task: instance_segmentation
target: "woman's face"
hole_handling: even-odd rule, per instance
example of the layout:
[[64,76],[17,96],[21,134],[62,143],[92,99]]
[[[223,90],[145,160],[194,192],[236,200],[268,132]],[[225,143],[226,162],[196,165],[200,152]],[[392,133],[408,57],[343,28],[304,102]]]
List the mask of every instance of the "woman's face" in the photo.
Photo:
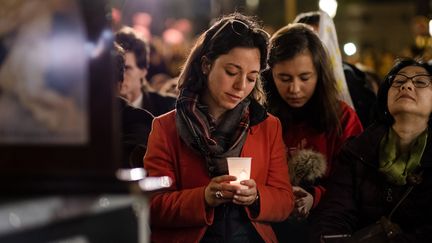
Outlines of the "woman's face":
[[303,107],[311,98],[313,96],[317,83],[317,74],[316,69],[313,63],[310,51],[306,51],[296,55],[294,58],[276,63],[272,69],[273,78],[278,92],[283,99],[290,107],[297,108]]
[[[432,86],[430,85],[424,88],[416,88],[413,83],[411,78],[416,75],[430,75],[423,67],[413,66],[408,66],[402,69],[397,73],[401,76],[397,76],[394,80],[398,81],[403,84],[399,87],[395,87],[391,86],[388,92],[388,100],[387,98],[389,112],[395,118],[400,115],[406,115],[410,114],[429,119],[430,115],[432,111]],[[412,77],[407,79],[407,82],[403,83],[405,77],[403,76]]]
[[226,54],[221,55],[212,63],[202,63],[202,72],[207,75],[208,81],[207,88],[202,95],[202,101],[208,105],[210,114],[216,119],[217,119],[226,111],[234,108],[251,93],[255,86],[260,73],[260,53],[258,48],[250,48],[236,47]]

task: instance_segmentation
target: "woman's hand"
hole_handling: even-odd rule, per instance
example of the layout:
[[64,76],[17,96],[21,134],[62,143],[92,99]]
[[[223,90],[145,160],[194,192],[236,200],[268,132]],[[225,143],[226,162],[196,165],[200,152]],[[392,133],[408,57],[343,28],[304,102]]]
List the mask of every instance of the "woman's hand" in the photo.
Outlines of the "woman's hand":
[[293,186],[293,191],[295,198],[295,202],[294,215],[295,215],[300,218],[304,218],[308,216],[309,212],[312,207],[313,203],[313,199],[314,200],[312,195],[302,188],[297,186]]
[[257,192],[256,183],[253,178],[248,180],[245,180],[240,182],[241,186],[242,185],[248,186],[248,189],[240,189],[238,186],[236,191],[235,191],[233,203],[240,205],[247,206],[252,205],[250,204],[254,203],[257,198]]
[[237,177],[228,175],[221,175],[223,176],[214,177],[209,183],[205,189],[205,200],[206,204],[210,207],[216,207],[224,203],[233,201],[234,194],[238,190],[237,186],[229,184],[230,181],[235,181]]

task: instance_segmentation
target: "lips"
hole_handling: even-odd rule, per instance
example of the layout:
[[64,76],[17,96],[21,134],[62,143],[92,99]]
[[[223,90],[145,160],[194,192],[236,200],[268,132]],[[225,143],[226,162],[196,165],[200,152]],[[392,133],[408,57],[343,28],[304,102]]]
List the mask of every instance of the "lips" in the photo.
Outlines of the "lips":
[[295,97],[287,97],[287,100],[293,102],[298,103],[296,102],[300,102],[304,99],[297,97],[293,98]]
[[415,98],[408,94],[402,94],[398,96],[397,99],[397,100],[402,99],[410,99],[415,101]]
[[236,95],[228,93],[225,94],[230,98],[230,99],[234,101],[238,101],[241,100],[241,96]]

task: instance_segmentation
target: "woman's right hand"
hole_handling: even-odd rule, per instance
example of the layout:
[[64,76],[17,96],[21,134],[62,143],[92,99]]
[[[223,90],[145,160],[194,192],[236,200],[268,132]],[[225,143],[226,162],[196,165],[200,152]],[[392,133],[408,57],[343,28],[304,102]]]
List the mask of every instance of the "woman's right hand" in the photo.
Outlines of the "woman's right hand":
[[205,200],[206,204],[210,207],[216,207],[224,203],[231,202],[235,193],[238,188],[237,186],[229,184],[230,181],[235,181],[237,177],[228,175],[221,175],[223,176],[214,177],[209,183],[205,189]]
[[304,218],[307,217],[313,205],[313,201],[314,199],[312,195],[308,192],[302,188],[297,186],[293,186],[293,193],[295,198],[295,202],[294,215],[295,215],[300,218]]

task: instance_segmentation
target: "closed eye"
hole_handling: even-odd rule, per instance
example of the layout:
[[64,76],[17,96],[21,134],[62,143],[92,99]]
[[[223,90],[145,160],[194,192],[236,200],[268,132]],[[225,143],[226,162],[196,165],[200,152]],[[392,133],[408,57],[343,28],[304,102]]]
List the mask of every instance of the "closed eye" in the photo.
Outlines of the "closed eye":
[[293,78],[289,75],[282,74],[278,75],[279,80],[282,82],[290,82],[292,79]]
[[248,78],[247,78],[249,82],[251,82],[252,83],[257,81],[258,77],[257,75],[255,76],[248,76]]
[[311,79],[312,75],[313,74],[304,74],[300,75],[300,80],[305,81],[307,81]]
[[225,70],[226,74],[230,76],[233,76],[237,75],[237,72],[233,72],[228,70]]

